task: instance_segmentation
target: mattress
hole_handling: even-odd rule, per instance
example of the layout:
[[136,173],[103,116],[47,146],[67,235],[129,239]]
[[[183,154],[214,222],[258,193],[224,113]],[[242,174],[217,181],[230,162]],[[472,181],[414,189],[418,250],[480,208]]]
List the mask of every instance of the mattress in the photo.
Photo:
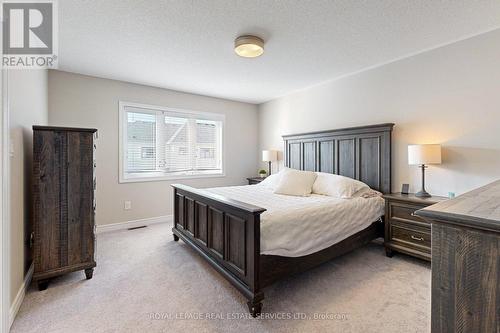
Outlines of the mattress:
[[380,196],[364,197],[356,197],[348,199],[341,199],[333,197],[313,194],[308,197],[303,197],[274,194],[273,189],[258,185],[223,187],[205,189],[208,191],[232,199],[255,205],[267,209],[261,216],[260,235],[261,254],[294,257],[299,257],[314,253],[329,247],[366,228],[384,214],[384,201]]

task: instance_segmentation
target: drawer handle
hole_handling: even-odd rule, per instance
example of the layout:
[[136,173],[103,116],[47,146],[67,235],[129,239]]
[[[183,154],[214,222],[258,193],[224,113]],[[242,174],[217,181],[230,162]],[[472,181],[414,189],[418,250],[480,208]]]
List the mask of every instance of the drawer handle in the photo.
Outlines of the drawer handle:
[[413,235],[411,235],[411,237],[413,240],[422,241],[425,239],[422,237],[417,237]]

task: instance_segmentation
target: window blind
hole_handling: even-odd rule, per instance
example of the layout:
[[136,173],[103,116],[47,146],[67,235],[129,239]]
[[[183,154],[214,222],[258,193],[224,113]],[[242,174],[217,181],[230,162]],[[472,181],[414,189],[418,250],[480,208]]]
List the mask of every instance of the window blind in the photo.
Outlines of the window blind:
[[142,174],[146,178],[148,173],[153,177],[158,177],[158,173],[169,176],[221,174],[223,165],[222,156],[222,140],[223,116],[216,114],[151,108],[134,105],[125,105],[122,111],[127,124],[121,124],[125,131],[124,135],[125,141],[123,146],[124,152],[124,175]]
[[156,120],[154,115],[150,114],[131,111],[127,113],[127,145],[126,149],[127,161],[127,170],[134,172],[151,171],[156,169],[156,153],[155,149],[156,145]]

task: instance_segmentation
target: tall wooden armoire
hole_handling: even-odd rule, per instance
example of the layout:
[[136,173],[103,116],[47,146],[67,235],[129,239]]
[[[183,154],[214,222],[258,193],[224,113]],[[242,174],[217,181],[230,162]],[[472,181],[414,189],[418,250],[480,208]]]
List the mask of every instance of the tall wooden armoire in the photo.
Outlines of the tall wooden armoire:
[[95,141],[97,133],[97,129],[33,126],[33,233],[31,237],[33,242],[34,260],[34,269],[33,280],[38,282],[38,286],[40,290],[46,289],[51,278],[67,273],[80,270],[85,270],[86,279],[91,279],[96,262],[94,258],[95,238],[94,230],[95,200],[94,192],[95,188]]

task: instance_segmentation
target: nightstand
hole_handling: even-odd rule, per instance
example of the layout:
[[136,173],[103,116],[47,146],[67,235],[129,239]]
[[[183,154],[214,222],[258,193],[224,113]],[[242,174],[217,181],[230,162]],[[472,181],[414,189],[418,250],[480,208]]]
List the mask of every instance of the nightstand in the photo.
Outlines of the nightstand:
[[249,177],[251,178],[247,178],[248,184],[250,185],[254,185],[259,183],[265,179],[267,177]]
[[427,222],[414,214],[415,211],[448,199],[445,197],[433,196],[429,198],[420,198],[412,194],[405,195],[400,193],[384,194],[385,204],[385,223],[384,244],[387,256],[392,258],[393,252],[397,252],[406,254],[426,260],[431,261],[431,225]]

